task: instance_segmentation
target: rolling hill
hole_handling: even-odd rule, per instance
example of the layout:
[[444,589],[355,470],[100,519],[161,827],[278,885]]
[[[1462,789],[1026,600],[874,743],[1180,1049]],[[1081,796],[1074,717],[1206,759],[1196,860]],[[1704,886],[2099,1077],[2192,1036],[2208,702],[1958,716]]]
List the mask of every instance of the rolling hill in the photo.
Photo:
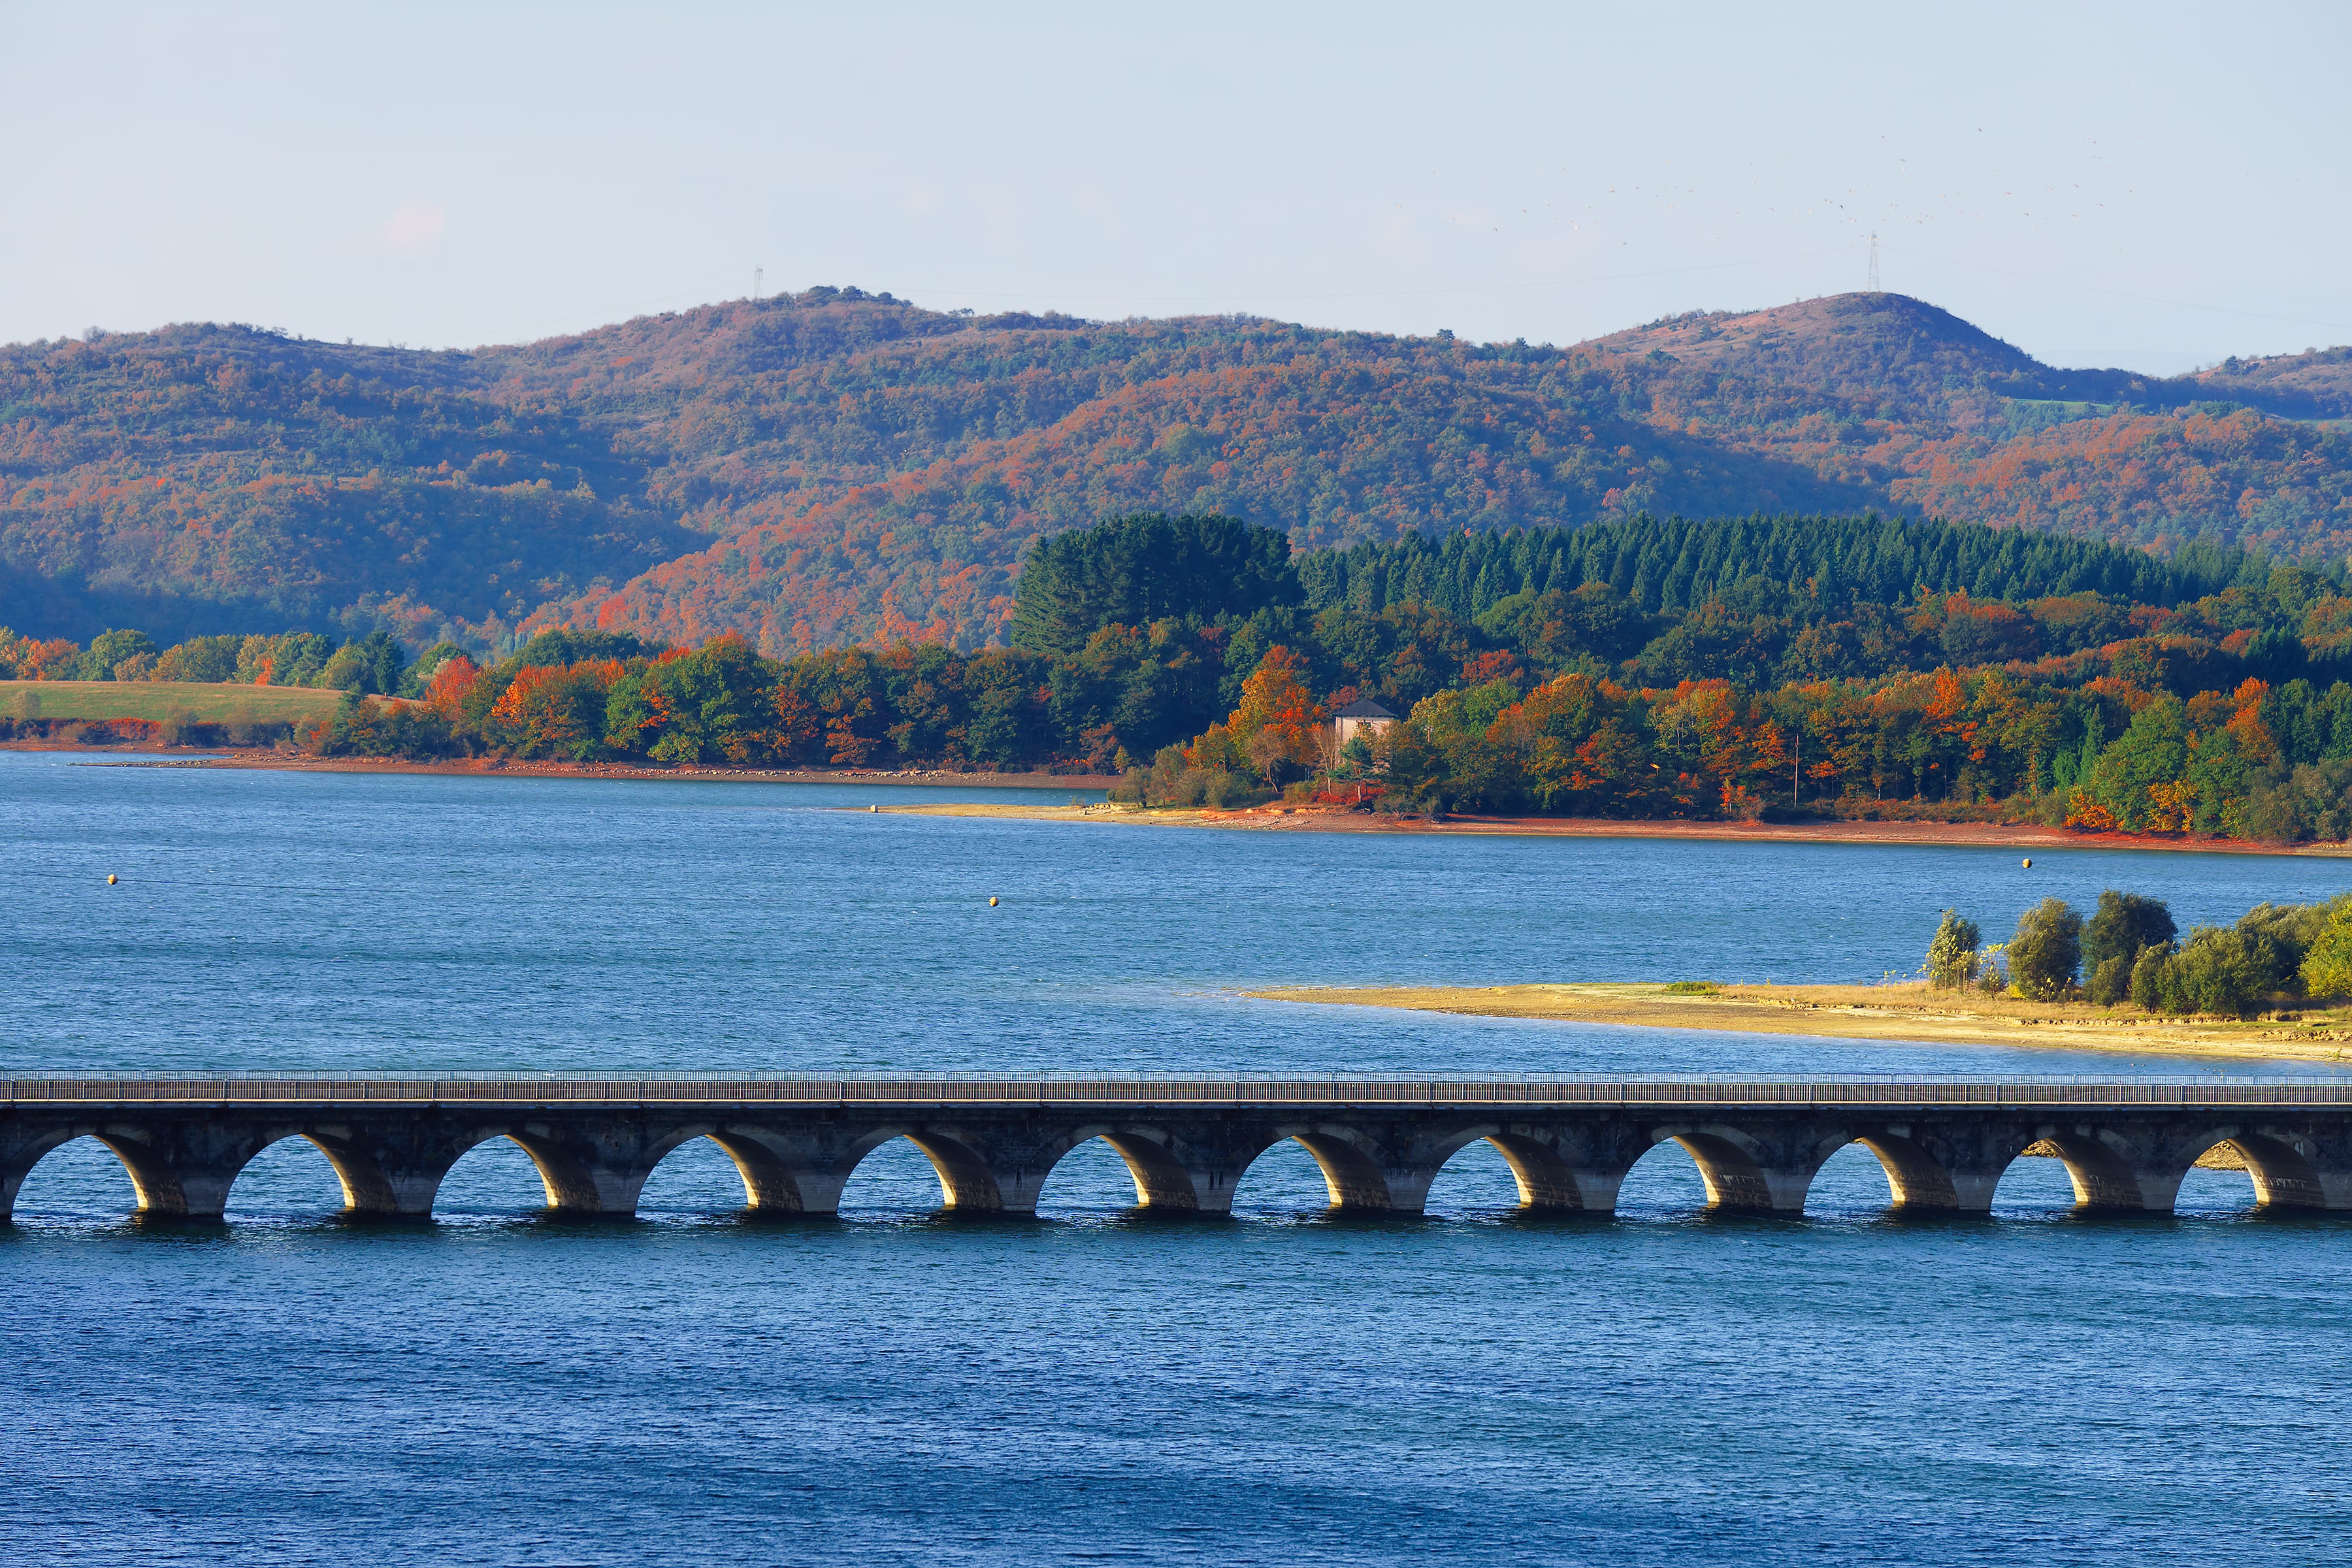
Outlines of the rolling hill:
[[678,640],[738,626],[771,653],[900,635],[977,645],[1003,639],[1020,555],[1033,540],[1120,510],[1220,510],[1287,530],[1299,548],[1653,514],[1893,512],[2037,528],[2164,550],[2201,535],[2331,563],[2352,552],[2352,350],[2238,362],[2178,379],[2048,367],[1937,308],[1894,294],[1843,295],[1759,312],[1684,315],[1565,349],[1324,331],[1243,317],[1093,322],[1061,316],[944,314],[855,289],[702,307],[530,344],[439,353],[328,344],[215,324],[0,348],[0,619],[22,631],[84,637],[105,624],[138,624],[159,637],[302,625],[496,644],[554,619]]

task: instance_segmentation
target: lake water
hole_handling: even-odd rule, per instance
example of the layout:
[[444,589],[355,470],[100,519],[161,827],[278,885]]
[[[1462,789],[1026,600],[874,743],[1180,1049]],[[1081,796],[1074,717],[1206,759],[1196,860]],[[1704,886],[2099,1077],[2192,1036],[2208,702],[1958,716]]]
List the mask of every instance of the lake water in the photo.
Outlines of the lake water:
[[[1688,1160],[1669,1144],[1637,1166],[1613,1222],[1521,1220],[1503,1163],[1481,1144],[1449,1165],[1422,1221],[1334,1222],[1306,1153],[1286,1144],[1251,1170],[1232,1222],[1144,1222],[1116,1157],[1089,1145],[1057,1169],[1034,1223],[936,1218],[937,1183],[910,1146],[887,1145],[858,1171],[838,1221],[749,1225],[731,1165],[701,1144],[663,1164],[633,1226],[551,1222],[527,1159],[501,1142],[461,1161],[429,1227],[347,1226],[324,1159],[299,1142],[268,1150],[238,1183],[226,1226],[138,1226],[112,1156],[81,1142],[43,1162],[0,1237],[0,1373],[13,1427],[0,1470],[0,1563],[2316,1563],[2351,1558],[2350,1220],[2257,1218],[2242,1175],[2195,1172],[2177,1219],[2078,1221],[2056,1162],[2021,1161],[1989,1222],[1895,1222],[1875,1163],[1856,1148],[1831,1162],[1803,1220],[1708,1219]],[[1997,850],[1277,834],[894,816],[841,809],[984,791],[278,773],[93,765],[86,756],[0,752],[0,872],[8,997],[0,1072],[272,1069],[1587,1073],[2200,1073],[2199,1063],[1376,1014],[1244,1000],[1250,985],[1595,978],[1863,979],[1914,968],[1947,904],[2000,934],[2032,901],[2119,886],[2167,898],[2184,928],[2352,887],[2352,862],[2252,857]]]

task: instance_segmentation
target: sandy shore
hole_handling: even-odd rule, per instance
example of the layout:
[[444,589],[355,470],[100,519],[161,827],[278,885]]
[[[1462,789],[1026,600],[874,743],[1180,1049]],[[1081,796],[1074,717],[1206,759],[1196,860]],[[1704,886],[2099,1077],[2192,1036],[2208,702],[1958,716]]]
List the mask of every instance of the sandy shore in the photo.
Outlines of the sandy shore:
[[2352,1060],[2352,1008],[2319,1009],[2249,1022],[2156,1018],[2126,1007],[2111,1011],[2084,1004],[2038,1004],[2002,998],[1933,994],[1916,983],[1865,986],[1732,985],[1705,994],[1677,994],[1658,984],[1571,984],[1477,987],[1299,988],[1250,992],[1257,999],[1709,1031],[2259,1059]]
[[1784,824],[1447,816],[1441,819],[1392,816],[1341,808],[1264,806],[1237,812],[1192,808],[1146,809],[1101,804],[1088,808],[1007,803],[969,803],[884,807],[889,811],[931,816],[991,816],[1164,826],[1215,827],[1247,830],[1483,836],[1671,838],[1736,842],[1795,842],[1946,846],[2048,850],[2097,848],[2352,858],[2352,846],[2253,844],[2218,838],[2087,833],[2038,826],[1885,821],[1832,821]]

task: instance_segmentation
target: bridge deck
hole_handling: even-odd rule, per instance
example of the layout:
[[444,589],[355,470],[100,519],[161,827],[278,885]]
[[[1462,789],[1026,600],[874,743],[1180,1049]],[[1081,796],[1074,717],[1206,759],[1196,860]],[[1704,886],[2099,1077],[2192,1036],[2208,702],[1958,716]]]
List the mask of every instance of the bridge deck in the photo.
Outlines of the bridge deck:
[[1178,1105],[1661,1105],[1747,1107],[1771,1105],[2352,1105],[2352,1080],[2144,1079],[1583,1079],[1223,1078],[711,1077],[565,1078],[447,1076],[404,1078],[338,1076],[131,1077],[0,1079],[0,1104],[280,1103],[333,1107],[426,1101],[599,1106],[744,1104],[901,1106],[1063,1104],[1142,1108]]

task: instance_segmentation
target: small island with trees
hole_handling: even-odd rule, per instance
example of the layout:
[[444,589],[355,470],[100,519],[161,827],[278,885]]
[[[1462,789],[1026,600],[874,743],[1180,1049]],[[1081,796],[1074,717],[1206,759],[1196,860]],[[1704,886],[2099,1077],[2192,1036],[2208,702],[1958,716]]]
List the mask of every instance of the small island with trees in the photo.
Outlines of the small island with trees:
[[2276,1058],[2352,1059],[2352,893],[2318,905],[2258,905],[2231,927],[2194,929],[2183,941],[2166,905],[2155,900],[2109,889],[2088,919],[2061,900],[2046,899],[2024,913],[2009,942],[1986,946],[1975,923],[1947,909],[1918,973],[1866,985],[1724,984],[1703,981],[1459,987],[1295,988],[1251,992],[1258,999],[1633,1026],[1885,1040]]

